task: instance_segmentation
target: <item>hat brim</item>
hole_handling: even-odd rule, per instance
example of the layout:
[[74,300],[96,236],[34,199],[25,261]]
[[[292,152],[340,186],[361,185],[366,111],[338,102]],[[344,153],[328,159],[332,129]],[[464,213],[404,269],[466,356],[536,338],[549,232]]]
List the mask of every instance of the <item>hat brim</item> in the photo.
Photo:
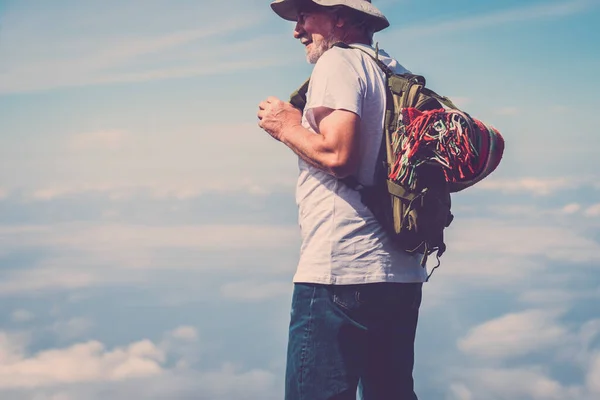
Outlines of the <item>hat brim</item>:
[[286,20],[291,21],[297,21],[297,10],[296,5],[293,0],[281,0],[279,1],[275,1],[271,3],[271,7],[274,12],[280,17]]
[[[362,13],[367,21],[368,25],[373,28],[374,32],[378,32],[390,26],[389,22],[385,16],[375,7],[371,4],[369,4],[370,11],[368,11],[358,6],[358,1],[355,6],[355,1],[331,0],[314,0],[313,3],[323,6],[346,6]],[[289,21],[297,21],[297,16],[298,12],[297,8],[296,1],[292,0],[276,0],[271,3],[272,10],[280,17]]]

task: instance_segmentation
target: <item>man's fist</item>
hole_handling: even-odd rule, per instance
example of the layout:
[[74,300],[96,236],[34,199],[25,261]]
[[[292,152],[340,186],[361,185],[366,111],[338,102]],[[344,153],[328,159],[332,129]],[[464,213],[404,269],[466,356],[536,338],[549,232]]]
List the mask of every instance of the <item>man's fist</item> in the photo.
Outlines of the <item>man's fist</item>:
[[259,110],[257,115],[259,120],[259,126],[277,140],[281,140],[284,132],[296,126],[301,125],[301,121],[302,115],[301,111],[293,107],[291,104],[274,97],[270,97],[259,104]]

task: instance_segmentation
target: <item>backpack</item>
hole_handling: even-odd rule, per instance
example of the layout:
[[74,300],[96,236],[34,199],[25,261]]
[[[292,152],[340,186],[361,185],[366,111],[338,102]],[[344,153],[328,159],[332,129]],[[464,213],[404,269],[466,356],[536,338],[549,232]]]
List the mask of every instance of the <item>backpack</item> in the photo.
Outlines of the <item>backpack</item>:
[[[411,254],[421,254],[421,265],[425,267],[429,256],[436,252],[437,264],[428,276],[427,281],[440,265],[440,258],[446,250],[444,231],[452,222],[454,217],[451,211],[451,194],[472,186],[483,179],[496,169],[501,159],[504,148],[504,140],[498,131],[462,111],[447,98],[439,95],[426,87],[426,81],[423,76],[411,74],[396,74],[377,58],[366,52],[386,74],[387,96],[382,143],[376,169],[374,186],[363,186],[352,176],[342,179],[345,184],[360,192],[362,200],[389,235],[395,247]],[[310,78],[290,96],[290,103],[300,110],[304,110]],[[353,48],[341,42],[334,45],[348,49]]]

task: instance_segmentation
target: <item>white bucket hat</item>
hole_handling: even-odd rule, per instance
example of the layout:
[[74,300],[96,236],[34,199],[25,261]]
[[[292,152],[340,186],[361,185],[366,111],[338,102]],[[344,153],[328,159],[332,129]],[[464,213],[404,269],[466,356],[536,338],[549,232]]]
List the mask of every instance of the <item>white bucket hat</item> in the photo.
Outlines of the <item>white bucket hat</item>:
[[307,2],[311,2],[318,5],[327,7],[336,6],[344,6],[355,10],[364,14],[366,22],[372,27],[375,32],[381,31],[389,26],[389,22],[382,12],[372,5],[370,0],[276,0],[271,3],[272,10],[282,18],[289,21],[297,21],[298,4],[302,1]]

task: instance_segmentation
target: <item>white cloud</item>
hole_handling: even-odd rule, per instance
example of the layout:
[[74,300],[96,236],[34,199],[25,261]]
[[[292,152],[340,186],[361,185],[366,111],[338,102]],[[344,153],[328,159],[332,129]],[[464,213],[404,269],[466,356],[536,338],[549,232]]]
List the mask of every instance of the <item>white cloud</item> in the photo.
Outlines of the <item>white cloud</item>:
[[[204,195],[211,195],[236,194],[240,196],[264,196],[279,192],[292,192],[294,183],[290,180],[286,183],[283,179],[279,182],[271,181],[271,183],[256,184],[249,179],[242,179],[234,185],[224,182],[189,181],[171,182],[166,180],[159,183],[101,184],[81,184],[46,186],[23,191],[19,200],[25,203],[49,201],[71,197],[85,195],[101,196],[114,201],[129,201],[137,196],[150,200],[188,200],[198,198]],[[109,210],[106,216],[110,216],[113,210]]]
[[199,334],[196,328],[192,326],[182,325],[173,330],[166,333],[159,346],[165,353],[171,355],[171,358],[176,358],[175,369],[178,371],[184,371],[193,367],[199,360],[204,348],[199,341]]
[[11,316],[12,320],[18,322],[27,322],[33,320],[36,316],[31,312],[27,310],[21,309],[19,309],[12,312]]
[[0,295],[6,296],[21,293],[34,293],[38,294],[42,290],[53,289],[68,290],[87,287],[102,280],[90,271],[80,271],[69,269],[58,269],[46,268],[44,269],[31,269],[23,271],[19,271],[4,275],[3,280],[0,284]]
[[505,359],[520,356],[547,350],[564,341],[569,332],[556,321],[559,313],[536,310],[530,310],[524,312],[509,314],[494,320],[489,321],[470,330],[466,337],[459,341],[458,346],[463,352],[483,358]]
[[451,100],[457,107],[462,108],[466,107],[471,104],[473,100],[471,98],[458,96],[448,96]]
[[33,400],[76,400],[76,399],[67,393],[63,393],[59,392],[58,393],[54,393],[49,395],[41,394],[33,396]]
[[[558,343],[554,347],[562,353],[556,360],[556,364],[547,362],[545,366],[537,365],[523,365],[510,368],[504,367],[489,367],[489,363],[481,363],[476,367],[460,371],[453,376],[462,378],[450,385],[454,395],[451,400],[462,400],[464,395],[472,395],[472,399],[487,398],[505,400],[520,398],[547,400],[596,400],[600,391],[600,353],[593,347],[600,332],[600,320],[591,320],[582,325],[578,332]],[[582,383],[568,385],[561,381],[561,376],[552,373],[553,367],[559,364],[577,368],[582,372]],[[537,331],[543,342],[547,336],[543,330]],[[532,329],[543,328],[543,325],[532,326],[528,324]]]
[[28,335],[23,333],[9,333],[0,331],[0,370],[2,365],[10,364],[19,361],[22,357],[23,350],[28,342]]
[[[30,193],[34,187],[33,200],[50,200],[58,197],[85,192],[114,192],[116,196],[130,196],[140,189],[149,191],[156,196],[167,195],[182,199],[190,198],[209,190],[232,191],[248,189],[271,192],[273,187],[292,187],[297,177],[297,157],[280,143],[274,140],[254,123],[205,125],[175,123],[167,131],[147,132],[116,129],[89,134],[85,133],[78,135],[74,144],[73,137],[67,137],[62,140],[45,144],[41,152],[39,144],[25,142],[12,148],[10,144],[0,149],[0,154],[11,170],[22,171],[16,175],[7,169],[0,169],[0,179],[9,189],[26,188]],[[112,151],[98,151],[100,145],[106,149],[112,146]]]
[[[137,195],[148,197],[151,199],[171,199],[184,200],[198,197],[206,192],[205,188],[200,184],[185,183],[179,184],[169,184],[165,182],[164,184],[133,184],[129,185],[125,184],[81,184],[48,186],[28,191],[23,196],[23,201],[48,201],[55,200],[72,196],[85,195],[93,195],[104,196],[114,201],[130,200]],[[240,185],[239,189],[244,190],[246,186]]]
[[[67,86],[80,86],[119,82],[131,82],[219,73],[226,71],[255,68],[285,62],[285,59],[266,56],[261,52],[249,53],[254,59],[248,60],[248,49],[256,48],[254,38],[245,42],[224,44],[218,39],[261,23],[266,10],[261,14],[241,2],[229,8],[227,13],[216,11],[223,6],[217,4],[182,7],[159,1],[151,5],[134,1],[127,5],[107,6],[102,10],[97,10],[95,5],[87,4],[80,7],[59,7],[50,11],[41,6],[40,10],[15,7],[4,16],[0,50],[0,58],[6,61],[0,77],[0,93],[10,93],[48,89]],[[139,7],[145,8],[145,18],[139,19]],[[204,51],[190,51],[189,45],[202,47]],[[110,36],[100,28],[106,26],[111,26]],[[231,54],[239,55],[238,60],[230,62]],[[267,46],[268,39],[262,38],[260,45]]]
[[133,379],[121,382],[110,382],[69,385],[61,385],[56,388],[52,387],[10,392],[12,400],[49,400],[56,396],[62,396],[66,399],[73,400],[104,400],[108,398],[112,400],[129,400],[133,399],[156,400],[182,400],[199,399],[222,400],[240,400],[247,399],[276,400],[281,399],[282,390],[275,374],[269,371],[260,369],[245,369],[226,362],[219,369],[208,371],[194,371],[190,370],[176,371],[169,370],[162,374],[151,378]]
[[[95,340],[74,344],[68,347],[43,350],[29,355],[27,349],[28,342],[25,336],[0,332],[0,389],[15,389],[24,388],[39,389],[44,387],[49,389],[38,395],[48,396],[57,395],[51,388],[60,386],[69,387],[75,384],[91,384],[95,382],[112,383],[149,377],[156,379],[169,379],[169,374],[173,372],[166,367],[167,359],[175,357],[177,361],[186,361],[196,356],[198,333],[193,326],[181,326],[165,334],[165,339],[158,343],[147,340],[140,340],[127,345],[110,349],[100,342]],[[255,376],[260,379],[259,372],[242,373],[238,375],[238,370],[226,365],[223,370],[205,373],[207,378],[213,376],[217,378],[224,373],[232,373],[231,378],[242,379],[243,383],[248,383],[243,377]],[[82,325],[74,319],[64,326],[77,326]],[[68,396],[71,390],[60,390],[60,395]],[[183,368],[182,373],[189,373],[181,363],[177,363],[178,368]]]
[[557,218],[563,217],[563,222],[565,216],[578,216],[583,207],[581,204],[575,203],[571,203],[559,208],[543,208],[538,205],[517,204],[491,205],[486,208],[496,214],[504,216],[518,217],[527,219],[529,221],[540,221],[543,219],[544,221],[553,220],[558,220]]
[[478,184],[478,188],[489,190],[493,190],[500,191],[504,193],[527,192],[535,195],[546,196],[564,190],[579,187],[584,183],[579,179],[574,179],[566,177],[560,178],[550,178],[546,179],[534,178],[524,178],[507,180],[491,179],[482,181]]
[[34,190],[31,196],[34,200],[45,201],[52,200],[65,195],[69,193],[69,191],[56,188],[46,188],[42,189]]
[[455,383],[450,386],[450,399],[453,400],[473,400],[473,396],[472,393],[467,386],[462,383]]
[[[432,279],[427,285],[428,289],[427,300],[424,306],[433,308],[446,307],[448,303],[462,297],[472,288],[500,289],[512,293],[522,301],[529,304],[565,306],[558,301],[559,296],[548,300],[539,286],[531,287],[530,282],[539,276],[563,282],[565,277],[556,277],[556,272],[548,266],[547,260],[568,263],[571,267],[596,265],[600,257],[600,245],[583,232],[572,231],[572,225],[563,225],[553,220],[533,221],[525,218],[513,219],[488,219],[465,218],[454,221],[445,236],[445,241],[448,247],[446,253],[442,256],[440,268],[434,272]],[[569,303],[582,298],[596,298],[596,294],[585,291],[575,295],[571,292],[561,295],[563,299],[570,299]],[[429,271],[436,264],[435,258],[428,262]],[[559,283],[561,290],[566,288]]]
[[[490,219],[466,219],[455,222],[456,228],[449,231],[448,251],[457,252],[470,259],[470,255],[487,255],[490,263],[495,264],[490,255],[500,258],[519,257],[519,261],[524,261],[522,257],[534,256],[574,263],[589,262],[600,260],[600,245],[584,234],[573,230],[573,228],[559,225],[524,224],[520,221],[502,221]],[[513,268],[522,269],[518,265]]]
[[240,399],[258,392],[265,392],[265,388],[271,388],[275,386],[275,377],[273,373],[262,370],[253,370],[246,372],[240,373],[240,368],[234,364],[225,363],[220,370],[214,371],[203,375],[202,381],[215,398],[225,398]]
[[52,331],[59,336],[62,340],[71,340],[83,336],[91,331],[94,326],[94,322],[90,318],[80,317],[75,317],[77,318],[72,318],[65,321],[58,321],[53,324],[50,329]]
[[587,216],[592,217],[596,217],[600,216],[600,203],[598,203],[587,208],[584,213]]
[[[478,253],[472,253],[454,248],[448,250],[451,254],[444,255],[441,259],[441,264],[438,270],[433,274],[443,274],[445,278],[453,278],[453,284],[459,281],[463,282],[467,281],[476,283],[478,285],[501,287],[507,284],[522,281],[545,268],[543,263],[530,260],[521,260],[517,263],[515,257],[504,255],[490,256],[494,245],[489,244],[490,252],[486,254],[485,250],[479,249]],[[428,262],[428,267],[431,268],[434,261]],[[453,241],[446,244],[457,245]]]
[[549,400],[592,400],[591,396],[586,398],[581,388],[564,386],[558,381],[548,376],[542,368],[534,366],[513,368],[481,368],[464,373],[468,376],[462,384],[466,390],[473,394],[473,399],[511,400],[516,399]]
[[249,60],[238,60],[230,62],[220,62],[216,63],[198,62],[198,65],[188,66],[176,66],[168,68],[149,70],[142,72],[127,73],[108,76],[104,78],[93,81],[83,81],[75,85],[105,84],[112,83],[137,82],[141,82],[166,79],[192,77],[206,75],[212,75],[242,71],[246,72],[255,69],[260,69],[277,66],[283,66],[289,62],[284,58],[272,56],[267,58],[260,58]]
[[506,107],[496,110],[496,114],[501,115],[507,116],[511,116],[518,115],[520,112],[519,108],[515,107]]
[[551,111],[554,113],[565,113],[571,110],[572,110],[572,108],[568,106],[564,105],[555,105],[551,107]]
[[578,367],[583,371],[589,372],[595,362],[595,358],[598,353],[598,338],[600,338],[600,319],[593,319],[580,324],[577,330],[574,329],[568,340],[560,346],[557,362],[564,363]]
[[[471,330],[467,336],[459,341],[459,348],[470,355],[475,356],[469,369],[453,371],[450,386],[453,395],[452,400],[458,400],[471,395],[473,399],[490,398],[501,400],[519,398],[546,400],[594,400],[600,392],[600,365],[597,346],[597,340],[600,335],[600,320],[590,320],[582,324],[574,325],[569,329],[557,320],[562,313],[545,310],[531,310],[503,316],[480,325]],[[559,365],[581,371],[582,383],[569,385],[564,382],[554,368]],[[518,365],[531,362],[527,355],[543,356],[546,360],[544,366],[531,364]],[[510,359],[513,367],[498,367]],[[521,357],[521,361],[514,362],[516,357]]]
[[200,250],[251,250],[268,249],[294,243],[298,240],[298,232],[296,226],[274,225],[222,225],[214,224],[179,226],[156,226],[125,224],[104,224],[89,222],[91,223],[69,223],[41,226],[30,226],[0,227],[0,247],[16,250],[35,247],[58,247],[69,252],[110,252],[119,251],[134,254],[140,251],[164,248],[176,248]]
[[563,213],[568,214],[574,214],[578,212],[581,208],[581,205],[576,203],[573,203],[566,205],[562,210]]
[[[0,397],[15,399],[76,399],[97,400],[109,398],[116,400],[126,400],[134,398],[153,399],[174,399],[205,398],[213,400],[256,399],[275,400],[279,396],[275,373],[260,369],[247,369],[230,362],[221,363],[220,367],[207,370],[193,370],[187,363],[197,356],[197,330],[191,326],[181,326],[165,334],[164,338],[159,344],[146,339],[110,349],[98,341],[78,343],[68,347],[44,350],[30,355],[26,352],[27,342],[16,336],[0,332]],[[168,360],[175,361],[172,365]]]
[[586,383],[588,388],[591,393],[595,394],[600,395],[600,352],[598,352],[593,355],[592,359],[586,378]]
[[195,327],[189,326],[181,326],[170,332],[170,336],[175,339],[187,341],[194,342],[198,340],[198,333]]
[[85,250],[94,252],[111,251],[132,252],[164,248],[185,248],[197,250],[235,250],[239,251],[244,250],[268,249],[295,242],[298,235],[296,227],[269,225],[219,225],[173,226],[116,225],[78,224],[68,224],[53,227],[56,236],[41,238],[42,243],[80,251]]
[[253,301],[269,299],[275,297],[285,296],[290,294],[292,288],[288,282],[266,282],[249,281],[245,282],[240,282],[228,283],[221,288],[221,294],[226,298],[238,300],[246,300]]
[[[111,381],[160,374],[162,370],[161,364],[165,356],[151,341],[143,340],[124,347],[107,350],[102,343],[95,341],[81,343],[62,349],[45,350],[31,356],[26,355],[23,347],[13,354],[12,359],[0,361],[0,387],[4,388],[27,387],[36,387],[61,383],[87,382],[94,381]],[[0,343],[0,351],[4,351],[7,347],[14,350],[14,343]]]
[[[69,290],[105,284],[140,284],[153,278],[148,270],[158,271],[166,269],[171,271],[182,270],[222,270],[226,268],[247,268],[248,260],[259,260],[265,271],[280,267],[286,263],[286,254],[294,254],[299,238],[296,226],[260,225],[209,225],[187,226],[106,225],[95,223],[75,223],[33,227],[0,227],[0,248],[15,252],[33,249],[52,249],[53,256],[45,258],[26,268],[6,271],[0,284],[0,295],[13,295],[19,293],[39,294],[45,290]],[[220,263],[206,262],[206,253],[220,255]],[[244,252],[244,263],[239,262],[239,253]]]
[[454,32],[475,30],[480,29],[488,29],[493,26],[497,26],[538,20],[562,18],[585,12],[598,5],[595,0],[565,0],[554,2],[548,2],[517,7],[452,20],[442,21],[437,21],[433,24],[423,20],[421,25],[407,26],[394,30],[392,34],[405,38],[409,36],[419,36],[443,34],[447,35]]
[[89,149],[94,150],[98,149],[105,150],[117,150],[123,147],[124,143],[128,136],[127,132],[116,130],[108,130],[104,131],[99,131],[79,134],[72,137],[68,145],[69,149],[76,151],[87,150]]
[[565,288],[541,289],[532,288],[532,289],[522,292],[519,296],[520,301],[528,304],[537,305],[549,306],[553,305],[557,306],[562,305],[562,306],[569,305],[578,300],[586,300],[597,301],[600,297],[600,291],[584,290],[578,290],[576,291]]

